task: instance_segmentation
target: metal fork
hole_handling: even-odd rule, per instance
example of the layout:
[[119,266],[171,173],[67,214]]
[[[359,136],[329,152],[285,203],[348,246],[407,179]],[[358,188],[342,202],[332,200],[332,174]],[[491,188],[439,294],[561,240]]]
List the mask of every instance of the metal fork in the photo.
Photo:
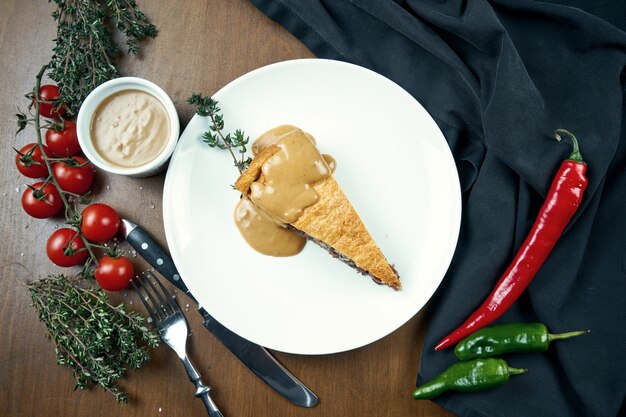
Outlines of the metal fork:
[[[189,377],[196,387],[195,396],[201,398],[207,410],[210,417],[224,417],[208,393],[211,388],[203,384],[199,373],[190,361],[186,352],[186,343],[188,336],[188,325],[178,305],[171,295],[153,273],[149,271],[146,278],[136,276],[131,282],[156,326],[163,341],[174,350],[182,361]],[[151,281],[156,282],[160,288],[159,291]]]

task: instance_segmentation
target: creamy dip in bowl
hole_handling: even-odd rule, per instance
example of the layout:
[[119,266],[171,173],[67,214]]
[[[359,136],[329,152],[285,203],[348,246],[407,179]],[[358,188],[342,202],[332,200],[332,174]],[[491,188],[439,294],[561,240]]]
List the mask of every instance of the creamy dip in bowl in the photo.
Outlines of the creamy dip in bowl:
[[144,177],[158,173],[164,168],[174,149],[179,136],[179,119],[175,108],[169,96],[160,88],[152,82],[137,77],[122,77],[104,83],[91,92],[82,105],[77,118],[77,132],[80,145],[87,158],[99,168],[112,173],[136,177]]

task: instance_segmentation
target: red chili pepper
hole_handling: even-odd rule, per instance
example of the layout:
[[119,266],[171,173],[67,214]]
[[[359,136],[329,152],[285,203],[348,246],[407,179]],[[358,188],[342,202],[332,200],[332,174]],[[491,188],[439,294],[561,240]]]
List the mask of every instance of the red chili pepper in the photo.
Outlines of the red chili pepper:
[[556,139],[561,141],[560,134],[566,134],[571,138],[573,145],[573,150],[568,159],[564,160],[552,183],[546,199],[530,232],[511,263],[498,282],[495,288],[479,308],[459,327],[437,344],[434,350],[441,350],[453,345],[475,331],[489,324],[498,318],[515,302],[530,283],[546,259],[579,206],[588,182],[585,174],[587,166],[582,158],[576,138],[573,134],[563,129],[555,130]]

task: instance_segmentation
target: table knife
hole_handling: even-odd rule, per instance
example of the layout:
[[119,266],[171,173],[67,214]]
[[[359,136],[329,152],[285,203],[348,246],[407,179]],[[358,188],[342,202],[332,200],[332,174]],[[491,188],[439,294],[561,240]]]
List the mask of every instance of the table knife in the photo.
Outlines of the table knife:
[[[203,317],[203,323],[206,328],[240,360],[254,373],[272,388],[295,404],[302,407],[312,407],[316,405],[319,398],[275,359],[264,347],[249,341],[234,333],[214,319],[203,307],[199,306],[198,311]],[[146,231],[136,224],[126,219],[122,219],[122,230],[127,241],[143,258],[165,278],[188,296],[192,301],[197,302],[183,281],[171,258]]]

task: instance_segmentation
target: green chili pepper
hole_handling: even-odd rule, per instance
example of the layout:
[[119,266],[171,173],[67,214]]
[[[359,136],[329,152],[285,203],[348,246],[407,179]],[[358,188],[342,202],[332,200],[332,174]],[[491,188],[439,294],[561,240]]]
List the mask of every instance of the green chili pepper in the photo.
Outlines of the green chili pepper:
[[481,391],[497,387],[505,384],[508,380],[510,375],[523,374],[528,370],[509,367],[503,359],[490,358],[455,363],[434,379],[416,388],[412,395],[414,399],[430,399],[435,397],[446,391],[450,390],[462,392],[474,392]]
[[480,329],[458,343],[455,349],[455,353],[458,358],[462,360],[495,356],[505,353],[515,352],[519,353],[524,352],[547,351],[550,342],[554,340],[571,338],[585,333],[588,331],[578,331],[559,334],[550,334],[546,326],[540,323],[510,323]]

